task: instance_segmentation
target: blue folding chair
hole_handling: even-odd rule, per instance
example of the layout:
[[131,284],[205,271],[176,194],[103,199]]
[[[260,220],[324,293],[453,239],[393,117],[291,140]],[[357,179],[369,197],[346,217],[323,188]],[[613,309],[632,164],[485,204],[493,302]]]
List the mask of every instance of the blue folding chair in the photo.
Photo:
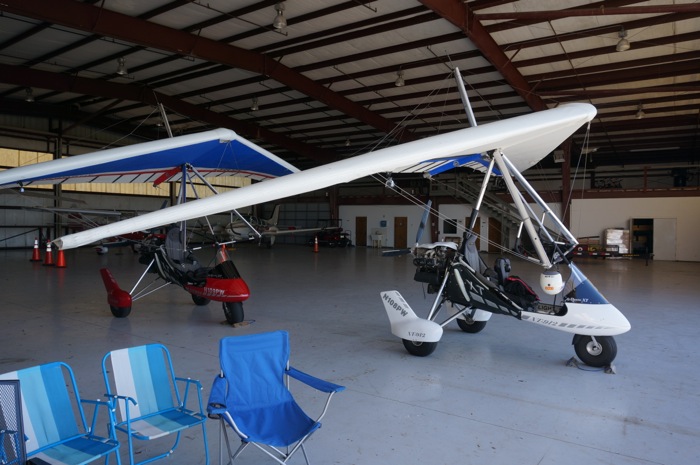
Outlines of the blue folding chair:
[[[204,414],[201,396],[201,383],[196,380],[175,377],[170,353],[161,343],[117,350],[108,353],[103,357],[102,366],[108,397],[114,399],[117,405],[116,429],[126,434],[131,465],[148,463],[171,455],[178,446],[182,431],[192,427],[201,426],[206,464],[209,464],[209,457],[205,424],[206,418]],[[176,432],[175,444],[165,452],[139,462],[134,462],[134,452],[133,439],[144,440],[152,440],[166,436]],[[188,399],[191,387],[197,392],[198,410],[188,409]],[[185,383],[184,398],[180,396],[177,381]]]
[[[114,453],[117,463],[121,464],[118,449],[119,445],[114,427],[113,406],[112,401],[86,400],[80,398],[74,375],[70,367],[61,361],[1,374],[0,379],[7,380],[15,379],[20,381],[22,420],[24,432],[27,458],[37,465],[82,465],[103,457],[109,463],[109,454]],[[106,407],[107,429],[108,437],[98,436],[95,431],[100,406]],[[88,425],[83,407],[84,403],[90,405],[93,410],[92,420]]]
[[[300,448],[308,465],[309,461],[304,446],[305,441],[320,427],[334,393],[342,391],[345,387],[322,380],[301,372],[289,366],[289,341],[287,332],[279,331],[269,333],[223,338],[220,342],[220,354],[221,374],[215,378],[207,407],[210,417],[220,419],[220,431],[224,434],[230,465],[248,445],[253,444],[279,463],[284,465]],[[328,394],[321,414],[315,420],[310,418],[295,401],[289,390],[289,377],[296,379],[317,390]],[[232,455],[226,425],[230,426],[242,441],[239,447]]]

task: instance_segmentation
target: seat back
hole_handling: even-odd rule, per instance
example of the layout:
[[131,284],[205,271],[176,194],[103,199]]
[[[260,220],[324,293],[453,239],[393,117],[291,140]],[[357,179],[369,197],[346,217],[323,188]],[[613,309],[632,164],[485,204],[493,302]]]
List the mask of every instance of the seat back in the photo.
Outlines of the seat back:
[[290,353],[288,333],[284,331],[277,331],[268,333],[223,338],[220,342],[220,360],[222,371],[228,381],[227,404],[232,409],[243,409],[273,405],[294,401],[285,384],[285,375]]
[[[129,406],[131,420],[155,413],[174,408],[180,405],[180,398],[176,384],[170,355],[166,347],[160,344],[150,344],[141,346],[116,350],[106,354],[103,360],[103,372],[108,395],[128,396],[136,400],[137,404]],[[125,401],[119,399],[118,406],[119,421],[126,421]],[[111,370],[107,367],[111,362]]]
[[172,227],[167,233],[165,241],[165,247],[168,257],[176,263],[183,263],[185,260],[185,250],[182,243],[181,236],[181,230],[177,227]]
[[20,381],[22,416],[24,432],[27,439],[26,444],[27,455],[32,455],[46,447],[66,441],[82,434],[86,431],[86,423],[73,373],[69,366],[61,362],[54,362],[47,364],[23,369],[0,375],[0,379],[8,380],[13,379]]
[[25,439],[22,414],[20,384],[18,380],[0,380],[0,464],[7,465],[24,465],[26,461]]
[[511,264],[509,258],[498,257],[495,262],[494,267],[496,273],[498,282],[501,286],[505,286],[506,278],[508,278],[511,271]]
[[485,267],[483,266],[481,258],[478,250],[476,246],[476,241],[479,237],[471,232],[464,245],[464,252],[465,259],[469,266],[478,273],[481,273]]

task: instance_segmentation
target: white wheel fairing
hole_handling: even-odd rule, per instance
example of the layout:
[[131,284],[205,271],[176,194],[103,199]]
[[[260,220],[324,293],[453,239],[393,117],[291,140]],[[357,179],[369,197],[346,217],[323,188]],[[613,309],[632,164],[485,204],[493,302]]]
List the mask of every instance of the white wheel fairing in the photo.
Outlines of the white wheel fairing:
[[612,304],[587,304],[566,302],[567,312],[564,316],[549,315],[532,312],[522,311],[521,320],[570,333],[594,336],[612,336],[622,334],[630,330],[631,325],[624,315]]

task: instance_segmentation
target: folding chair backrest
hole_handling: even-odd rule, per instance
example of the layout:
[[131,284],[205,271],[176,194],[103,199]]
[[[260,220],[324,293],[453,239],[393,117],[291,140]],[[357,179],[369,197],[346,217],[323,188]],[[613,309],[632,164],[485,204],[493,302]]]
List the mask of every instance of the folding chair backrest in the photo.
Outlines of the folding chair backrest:
[[242,408],[253,406],[270,405],[294,400],[284,384],[284,376],[290,354],[288,333],[283,331],[278,331],[269,333],[246,336],[239,336],[223,338],[220,343],[220,359],[222,371],[228,382],[227,404]]
[[[103,370],[108,393],[131,397],[136,400],[138,404],[129,406],[131,419],[137,418],[179,406],[180,401],[179,394],[176,387],[170,355],[165,347],[159,343],[142,346],[117,350],[108,353],[103,360]],[[121,399],[118,403],[118,411],[121,421],[126,420],[125,404]],[[111,380],[108,378],[107,360],[111,358]]]
[[26,461],[25,439],[22,414],[20,384],[18,380],[0,380],[0,464],[16,465],[24,465]]
[[[47,364],[24,369],[0,375],[0,379],[16,379],[20,381],[24,432],[27,439],[26,445],[27,455],[31,455],[36,451],[46,446],[67,440],[85,432],[85,421],[73,373],[69,366],[61,362],[55,362]],[[68,374],[69,382],[65,379]]]

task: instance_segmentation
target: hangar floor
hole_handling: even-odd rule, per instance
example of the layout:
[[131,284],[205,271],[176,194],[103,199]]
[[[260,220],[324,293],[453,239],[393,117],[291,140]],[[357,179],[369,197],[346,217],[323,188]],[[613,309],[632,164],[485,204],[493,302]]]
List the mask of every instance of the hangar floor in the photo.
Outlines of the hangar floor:
[[[184,290],[171,286],[136,302],[131,317],[117,320],[110,315],[98,269],[107,266],[128,291],[144,269],[129,251],[113,251],[101,257],[88,249],[66,252],[67,268],[58,269],[29,262],[30,251],[2,251],[0,277],[3,292],[0,373],[58,359],[72,365],[84,398],[99,398],[103,392],[99,360],[108,350],[158,341],[171,349],[177,374],[203,380],[205,400],[218,367],[218,342],[221,337],[283,329],[290,333],[294,366],[349,388],[334,399],[323,427],[309,443],[310,461],[316,464],[446,464],[533,465],[650,464],[683,465],[700,462],[700,375],[696,352],[700,313],[698,309],[700,263],[629,260],[579,260],[580,267],[604,295],[627,315],[633,331],[618,337],[617,375],[567,366],[566,361],[574,355],[570,335],[495,315],[481,334],[465,334],[452,322],[434,354],[424,358],[407,355],[400,340],[391,335],[378,292],[399,289],[421,317],[429,306],[418,283],[413,283],[410,257],[382,258],[377,248],[323,249],[316,255],[306,246],[279,246],[271,250],[242,245],[233,255],[253,294],[244,306],[248,325],[235,328],[225,324],[220,304],[196,307]],[[171,461],[181,464],[204,464],[198,433],[189,434]],[[240,464],[273,463],[258,451],[248,450],[240,457]],[[519,261],[512,272],[536,283],[537,269]],[[218,448],[217,423],[208,424],[210,450],[215,464]],[[302,388],[294,391],[306,405],[316,400]],[[139,449],[145,457],[152,448],[150,444]],[[304,463],[298,456],[291,463]]]

